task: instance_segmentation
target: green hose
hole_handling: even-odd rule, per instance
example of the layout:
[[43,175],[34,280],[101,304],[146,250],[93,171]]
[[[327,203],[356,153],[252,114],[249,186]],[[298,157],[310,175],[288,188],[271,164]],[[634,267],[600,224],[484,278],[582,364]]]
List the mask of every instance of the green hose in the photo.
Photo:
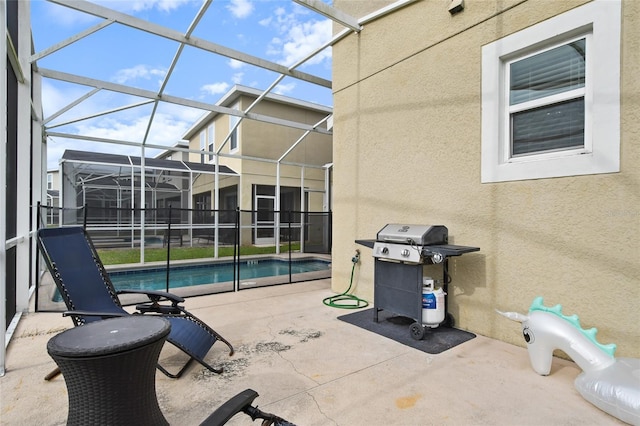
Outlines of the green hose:
[[353,282],[353,278],[355,267],[359,260],[359,252],[352,259],[353,266],[352,267],[350,282],[348,289],[344,292],[340,294],[328,297],[323,299],[323,303],[327,306],[344,309],[356,309],[363,308],[368,306],[368,302],[351,294],[348,294],[351,289]]

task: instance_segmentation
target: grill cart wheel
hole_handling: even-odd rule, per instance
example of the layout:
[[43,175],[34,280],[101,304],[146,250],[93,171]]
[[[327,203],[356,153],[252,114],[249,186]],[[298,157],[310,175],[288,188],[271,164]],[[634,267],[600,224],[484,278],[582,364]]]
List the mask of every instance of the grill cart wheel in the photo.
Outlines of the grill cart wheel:
[[414,322],[410,327],[410,333],[412,338],[416,340],[422,340],[425,334],[425,328],[421,323],[417,322]]

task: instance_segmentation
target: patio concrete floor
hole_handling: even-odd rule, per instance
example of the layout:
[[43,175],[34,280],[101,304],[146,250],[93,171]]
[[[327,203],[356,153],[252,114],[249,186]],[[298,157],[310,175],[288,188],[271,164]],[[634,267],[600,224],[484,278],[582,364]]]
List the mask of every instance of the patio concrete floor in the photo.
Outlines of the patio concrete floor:
[[[572,362],[556,358],[550,376],[541,377],[531,369],[525,348],[480,336],[438,355],[427,354],[336,319],[352,311],[323,306],[322,299],[331,295],[330,279],[187,299],[185,306],[234,344],[237,353],[229,358],[223,344],[216,344],[206,359],[215,365],[224,365],[225,373],[216,376],[196,363],[179,379],[169,379],[160,372],[156,374],[157,395],[162,411],[172,425],[197,425],[221,403],[245,388],[252,388],[260,394],[255,402],[265,411],[274,413],[298,425],[608,425],[623,424],[584,400],[574,388],[573,380],[582,371]],[[65,423],[67,414],[67,393],[62,375],[48,383],[42,378],[56,366],[46,351],[46,342],[57,333],[71,326],[71,320],[56,313],[29,313],[22,318],[8,347],[5,376],[0,378],[0,423],[4,425],[60,425]],[[165,364],[177,366],[185,357],[170,345],[166,345],[159,359]],[[252,425],[249,417],[240,414],[231,420],[230,425]]]

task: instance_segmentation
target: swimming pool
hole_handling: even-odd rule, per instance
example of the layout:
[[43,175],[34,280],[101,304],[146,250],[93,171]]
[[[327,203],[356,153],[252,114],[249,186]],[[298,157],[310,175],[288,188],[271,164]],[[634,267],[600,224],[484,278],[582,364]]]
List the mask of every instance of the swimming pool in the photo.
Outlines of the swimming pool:
[[[223,283],[233,281],[234,275],[234,263],[226,262],[171,267],[169,277],[171,289],[209,284]],[[151,269],[143,269],[108,272],[116,290],[134,289],[153,290],[165,290],[167,274],[165,268],[155,268]],[[245,260],[240,263],[240,281],[244,281],[259,278],[289,275],[289,261],[276,259]],[[291,260],[291,275],[317,271],[328,271],[331,267],[330,261],[317,259]]]

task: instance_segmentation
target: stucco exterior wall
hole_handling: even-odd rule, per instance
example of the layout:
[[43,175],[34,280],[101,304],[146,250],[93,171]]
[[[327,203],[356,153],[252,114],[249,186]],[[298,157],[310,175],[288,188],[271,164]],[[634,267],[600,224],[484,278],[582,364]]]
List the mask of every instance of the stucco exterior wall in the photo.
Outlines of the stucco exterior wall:
[[[251,143],[241,147],[242,153],[250,157],[277,159],[284,155],[295,142],[305,134],[303,130],[283,126],[267,125],[258,121],[246,120],[241,123],[243,135],[243,140],[254,141],[259,141],[263,143]],[[317,133],[310,133],[282,160],[286,162],[312,164],[321,166],[326,163],[331,162],[332,158],[331,136]],[[251,111],[257,114],[262,114],[287,120],[312,125],[317,123],[328,115],[327,113],[314,111],[294,106],[268,101],[263,101]],[[243,108],[247,108],[252,100],[246,97],[242,99],[248,104]],[[326,124],[321,127],[326,129]]]
[[[361,34],[347,37],[333,47],[334,139],[333,290],[344,291],[349,284],[353,252],[359,248],[363,255],[353,281],[358,295],[373,301],[373,260],[370,249],[356,245],[353,240],[371,238],[387,223],[439,224],[448,226],[451,243],[481,247],[481,252],[450,259],[449,310],[460,328],[523,346],[519,326],[495,314],[494,309],[526,312],[535,296],[544,296],[546,306],[563,305],[565,314],[578,314],[584,328],[597,327],[599,342],[618,344],[617,356],[640,357],[640,167],[640,97],[640,40],[640,2],[624,0],[622,5],[621,82],[621,169],[618,173],[485,184],[481,184],[481,46],[583,4],[588,1],[497,1],[465,2],[466,10],[452,17],[442,1],[420,1],[366,25]],[[358,18],[386,4],[336,0],[335,6]]]

